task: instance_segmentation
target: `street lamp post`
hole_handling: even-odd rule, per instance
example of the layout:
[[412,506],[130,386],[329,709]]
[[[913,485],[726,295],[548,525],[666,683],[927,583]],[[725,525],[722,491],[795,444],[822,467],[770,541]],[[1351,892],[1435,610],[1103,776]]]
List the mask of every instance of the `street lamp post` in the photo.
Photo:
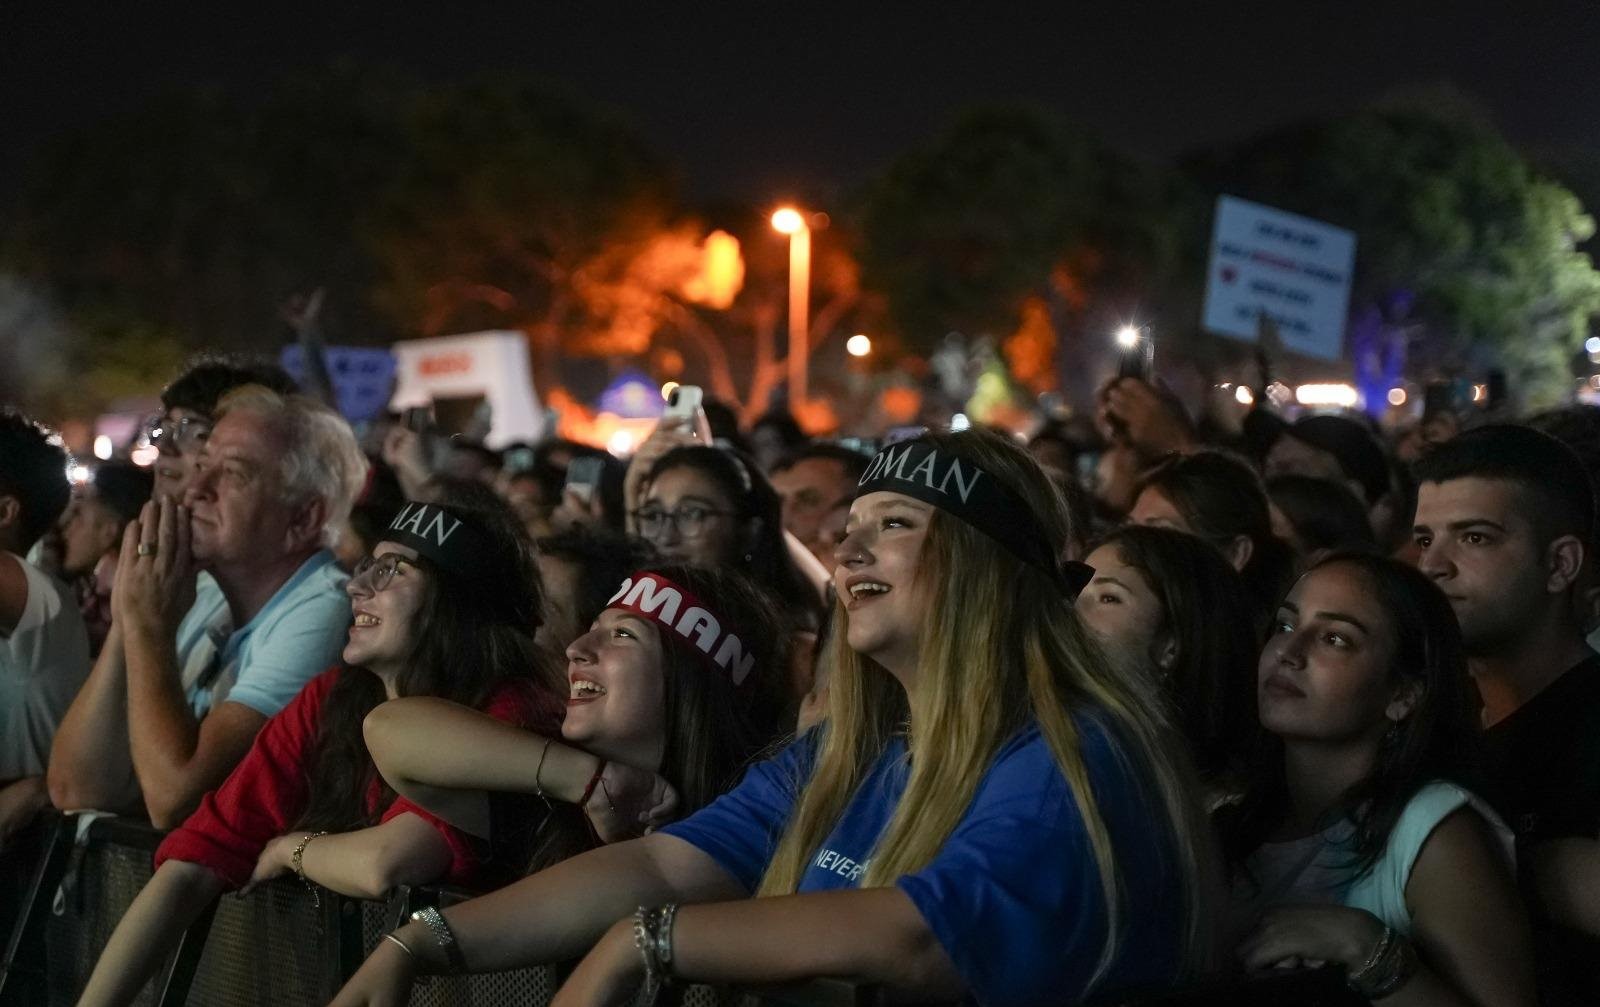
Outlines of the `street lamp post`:
[[797,413],[807,399],[810,253],[810,229],[803,215],[794,208],[786,207],[775,212],[770,220],[774,229],[790,237],[788,385],[790,412]]

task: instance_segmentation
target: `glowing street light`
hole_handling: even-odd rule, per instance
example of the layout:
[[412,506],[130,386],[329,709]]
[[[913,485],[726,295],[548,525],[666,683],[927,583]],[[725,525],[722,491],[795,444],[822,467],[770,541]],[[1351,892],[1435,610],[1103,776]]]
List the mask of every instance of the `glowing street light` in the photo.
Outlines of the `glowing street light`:
[[1402,387],[1397,386],[1389,390],[1387,394],[1387,400],[1392,406],[1399,407],[1404,405],[1408,400],[1408,392]]
[[771,222],[775,230],[790,237],[789,341],[788,360],[788,381],[791,412],[798,412],[804,405],[807,395],[808,323],[810,258],[810,229],[803,215],[796,208],[784,207],[774,212]]
[[779,232],[788,235],[793,235],[807,228],[803,217],[795,208],[785,207],[774,212],[771,219],[772,226]]
[[1140,331],[1137,327],[1130,325],[1125,325],[1117,331],[1115,338],[1118,344],[1125,348],[1131,348],[1138,342],[1140,335]]
[[856,357],[864,357],[870,354],[872,350],[871,338],[863,334],[858,334],[849,338],[846,343],[846,349],[849,354]]

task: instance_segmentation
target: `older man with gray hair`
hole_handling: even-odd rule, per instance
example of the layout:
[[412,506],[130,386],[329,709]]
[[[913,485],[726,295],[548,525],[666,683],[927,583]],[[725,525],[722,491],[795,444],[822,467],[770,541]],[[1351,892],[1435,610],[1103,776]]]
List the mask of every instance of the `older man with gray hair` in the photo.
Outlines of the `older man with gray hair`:
[[219,403],[217,421],[181,502],[151,501],[125,533],[112,602],[113,625],[102,654],[58,729],[47,774],[51,798],[60,809],[125,810],[140,803],[158,828],[177,825],[223,780],[249,748],[257,731],[311,679],[339,659],[350,621],[343,576],[328,547],[363,484],[367,465],[344,419],[313,400],[252,385],[236,389]]

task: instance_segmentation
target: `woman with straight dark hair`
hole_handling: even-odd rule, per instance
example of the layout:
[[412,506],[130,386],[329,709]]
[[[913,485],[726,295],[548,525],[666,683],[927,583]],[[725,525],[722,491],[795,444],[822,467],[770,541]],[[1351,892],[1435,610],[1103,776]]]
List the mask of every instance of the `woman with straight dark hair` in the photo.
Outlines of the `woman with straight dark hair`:
[[1302,576],[1282,604],[1258,666],[1257,706],[1266,735],[1240,803],[1218,815],[1234,876],[1229,921],[1241,963],[1249,970],[1327,962],[1342,965],[1354,992],[1395,1005],[1472,1004],[1481,1007],[1512,1007],[1534,1003],[1531,938],[1513,878],[1510,832],[1471,790],[1479,733],[1460,633],[1448,600],[1424,574],[1396,560],[1343,551],[1323,559]]
[[1133,525],[1116,529],[1092,544],[1086,562],[1095,575],[1076,600],[1077,613],[1113,653],[1139,664],[1165,686],[1174,716],[1188,742],[1211,808],[1237,795],[1246,759],[1256,733],[1253,675],[1249,672],[1262,643],[1255,628],[1254,609],[1241,576],[1211,544],[1192,535],[1167,528]]
[[503,877],[514,864],[492,862],[490,848],[386,788],[362,740],[362,719],[389,696],[436,696],[484,711],[493,720],[551,733],[559,729],[561,705],[534,645],[541,591],[530,545],[510,510],[484,485],[441,480],[442,503],[407,503],[346,585],[354,618],[341,664],[316,678],[262,728],[240,765],[157,850],[155,874],[131,905],[104,950],[80,1002],[85,1005],[130,1003],[207,903],[224,890],[246,888],[292,872],[319,898],[320,887],[361,898],[379,898],[396,885],[439,881],[470,884]]
[[1134,505],[1127,516],[1130,523],[1171,527],[1197,536],[1214,544],[1242,575],[1259,611],[1262,626],[1291,583],[1295,571],[1291,548],[1273,534],[1269,501],[1258,473],[1242,458],[1221,450],[1205,450],[1170,457],[1147,471],[1137,485]]

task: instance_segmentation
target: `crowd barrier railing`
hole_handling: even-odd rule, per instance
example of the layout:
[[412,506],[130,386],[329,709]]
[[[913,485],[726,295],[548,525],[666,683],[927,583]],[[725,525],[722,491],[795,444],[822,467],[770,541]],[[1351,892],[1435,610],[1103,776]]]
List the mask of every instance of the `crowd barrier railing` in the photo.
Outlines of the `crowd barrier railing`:
[[[296,880],[278,879],[243,896],[223,895],[194,923],[136,1003],[141,1007],[269,1007],[323,1007],[387,932],[424,904],[447,907],[476,894],[449,886],[401,887],[380,903],[323,892],[319,906]],[[164,834],[143,822],[103,817],[82,827],[74,816],[56,816],[1,859],[0,867],[19,880],[15,917],[0,965],[0,1007],[68,1007],[75,1003],[108,937],[151,874],[152,856]],[[1175,993],[1102,1001],[1100,1007],[1197,1007],[1208,1004],[1338,1007],[1366,1003],[1347,991],[1333,973],[1289,975],[1265,980],[1208,983]],[[412,1007],[547,1007],[570,967],[550,966],[470,976],[436,977],[413,988]],[[695,986],[669,986],[661,1002],[668,1007],[875,1007],[883,1001],[878,989],[836,980],[751,991]]]

